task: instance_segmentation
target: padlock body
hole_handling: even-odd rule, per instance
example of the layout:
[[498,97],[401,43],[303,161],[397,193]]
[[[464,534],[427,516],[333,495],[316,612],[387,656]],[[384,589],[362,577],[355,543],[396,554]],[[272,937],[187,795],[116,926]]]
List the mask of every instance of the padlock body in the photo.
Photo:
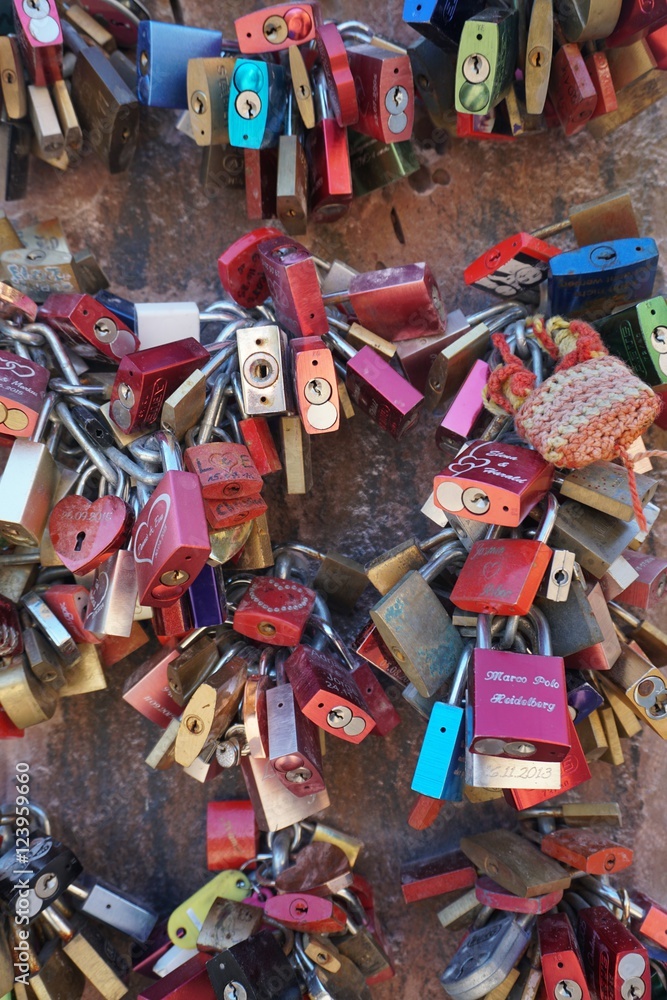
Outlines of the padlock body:
[[244,442],[258,471],[263,478],[283,468],[266,417],[254,416],[239,421],[239,429]]
[[621,358],[630,366],[637,376],[655,388],[667,383],[667,304],[663,296],[657,296],[642,302],[628,306],[601,319],[596,323],[596,327],[609,351]]
[[133,534],[140,604],[154,606],[165,606],[177,599],[187,590],[206,563],[211,550],[199,480],[196,475],[186,472],[172,471],[165,474],[155,491],[137,518]]
[[623,0],[620,15],[614,30],[606,40],[607,47],[628,46],[643,38],[648,34],[656,31],[667,23],[667,4],[662,0],[652,4],[647,4],[637,0]]
[[275,227],[261,227],[244,235],[230,245],[218,258],[218,272],[221,283],[226,292],[240,305],[247,308],[252,308],[264,302],[270,293],[264,272],[258,248],[263,241],[283,235]]
[[622,923],[614,917],[605,906],[593,906],[579,912],[578,937],[589,986],[601,1000],[614,1000],[627,992],[623,987],[628,980],[637,981],[635,995],[640,996],[644,993],[650,997],[650,968],[646,949]]
[[385,431],[398,440],[417,423],[424,397],[369,346],[363,348],[348,362],[346,372],[346,386],[352,400]]
[[455,87],[455,105],[457,112],[479,115],[486,114],[505,97],[511,85],[516,64],[518,30],[518,11],[487,9],[466,22],[462,31],[457,60]]
[[566,43],[554,54],[549,85],[549,96],[557,116],[567,136],[573,135],[581,131],[596,109],[598,96],[578,45],[571,43]]
[[343,39],[337,27],[333,22],[317,26],[316,43],[320,61],[324,71],[328,98],[337,124],[342,127],[353,125],[358,121],[359,111],[354,80],[350,69],[348,56]]
[[381,142],[392,143],[411,138],[414,116],[414,91],[411,65],[407,54],[398,54],[370,44],[350,46],[347,51],[351,71],[354,79],[359,110],[359,117],[355,125],[356,130]]
[[137,92],[140,102],[145,105],[155,107],[186,109],[188,105],[187,72],[189,59],[219,58],[222,47],[222,35],[219,31],[153,20],[141,20],[138,27],[137,50]]
[[590,1000],[590,995],[586,981],[586,976],[582,965],[576,938],[568,917],[566,913],[555,913],[541,915],[537,923],[537,928],[544,982],[548,995],[556,996],[558,984],[567,979],[577,985],[581,993],[581,1000]]
[[536,761],[563,761],[570,749],[569,734],[569,716],[566,699],[563,658],[535,654],[531,656],[496,650],[476,649],[473,655],[473,667],[471,675],[472,737],[469,748],[473,752]]
[[283,126],[286,104],[286,75],[283,66],[255,60],[237,59],[229,92],[229,142],[234,147],[253,150],[266,149],[276,146]]
[[245,862],[256,856],[259,846],[259,834],[252,805],[249,800],[228,800],[219,802],[209,802],[207,809],[207,866],[211,872],[237,868]]
[[128,354],[139,350],[139,339],[116,316],[110,317],[109,312],[92,296],[85,294],[51,294],[40,307],[38,318],[44,321],[76,343],[85,345],[93,356],[116,361]]
[[7,351],[0,351],[0,434],[12,437],[30,437],[34,431],[47,388],[49,377],[48,370],[41,365],[13,354]]
[[259,247],[260,257],[276,312],[277,322],[296,337],[327,334],[328,320],[323,304],[315,262],[310,252],[300,244],[288,237],[276,237],[263,242]]
[[558,248],[527,233],[522,232],[508,238],[490,249],[470,264],[464,271],[465,283],[487,291],[507,299],[515,299],[536,305],[539,300],[539,283],[547,277],[548,261],[561,252]]
[[464,709],[436,701],[429,720],[411,785],[412,790],[429,797],[451,801],[461,801],[464,773],[464,744],[465,726]]
[[295,338],[290,343],[294,391],[300,416],[307,434],[316,434],[335,431],[339,428],[340,420],[337,377],[332,354],[319,337]]
[[446,310],[435,278],[429,266],[423,262],[354,275],[350,282],[349,291],[350,303],[361,325],[391,342],[438,334],[445,328],[447,319]]
[[511,615],[526,615],[534,601],[538,588],[547,569],[553,552],[545,543],[527,539],[484,539],[475,541],[451,593],[451,601],[460,609],[481,613]]
[[566,792],[590,780],[591,773],[574,724],[568,715],[568,738],[571,748],[561,764],[561,785],[557,791],[541,789],[504,789],[503,793],[507,803],[517,810],[521,810],[531,808]]
[[363,697],[349,670],[342,667],[332,657],[304,645],[297,647],[285,664],[285,673],[293,688],[296,700],[302,712],[327,733],[349,742],[358,743],[365,739],[375,727],[375,722],[368,710]]
[[549,291],[550,305],[553,315],[584,316],[590,321],[605,316],[619,306],[624,306],[628,301],[648,299],[652,294],[658,259],[657,247],[653,239],[639,238],[632,239],[613,240],[603,244],[597,244],[560,254],[550,260]]
[[207,521],[212,530],[218,531],[249,522],[265,514],[268,509],[268,504],[258,495],[231,500],[204,500],[204,506]]
[[240,51],[249,54],[255,54],[279,51],[294,45],[304,45],[314,39],[316,30],[321,22],[321,15],[318,3],[314,0],[297,4],[278,4],[235,18],[235,28],[239,42]]
[[184,461],[187,470],[197,475],[200,481],[203,498],[208,499],[234,499],[253,495],[259,492],[263,485],[261,477],[257,471],[245,445],[228,442],[212,442],[202,445],[196,445],[185,450]]
[[45,445],[21,438],[14,441],[0,483],[0,532],[12,543],[19,545],[38,546],[45,529],[58,480],[58,472],[56,463]]
[[271,645],[296,645],[299,641],[312,610],[316,595],[314,591],[294,581],[265,576],[254,578],[250,586],[238,603],[234,618],[234,629],[243,635]]
[[633,858],[633,851],[614,842],[597,831],[590,829],[560,829],[544,836],[540,845],[542,852],[578,870],[597,875],[604,875],[621,871],[630,866]]
[[454,461],[434,479],[434,503],[442,509],[476,521],[513,527],[520,525],[532,508],[543,499],[553,483],[554,467],[534,451],[514,445],[496,444],[492,442],[471,442],[461,450]]
[[13,0],[14,24],[23,62],[32,83],[36,86],[47,86],[62,79],[62,60],[63,38],[60,19],[55,0],[47,0],[46,4],[37,4],[34,8],[21,0]]
[[268,726],[269,759],[280,781],[294,794],[300,797],[318,793],[325,788],[322,772],[322,754],[317,726],[301,712],[295,700],[291,684],[282,684],[268,689],[266,693],[266,706]]
[[353,195],[353,188],[347,130],[333,119],[325,118],[317,123],[308,134],[306,147],[310,180],[309,185],[310,218],[315,223],[335,222],[347,213]]

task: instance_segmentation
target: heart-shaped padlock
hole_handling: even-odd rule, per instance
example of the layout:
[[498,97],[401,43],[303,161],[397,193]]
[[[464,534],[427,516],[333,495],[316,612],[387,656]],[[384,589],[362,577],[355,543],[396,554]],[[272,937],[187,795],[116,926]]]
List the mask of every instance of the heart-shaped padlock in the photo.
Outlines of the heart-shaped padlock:
[[64,497],[55,506],[49,518],[49,529],[54,549],[66,567],[73,573],[84,574],[96,568],[128,541],[134,521],[133,510],[120,497],[107,496],[91,501],[79,495]]

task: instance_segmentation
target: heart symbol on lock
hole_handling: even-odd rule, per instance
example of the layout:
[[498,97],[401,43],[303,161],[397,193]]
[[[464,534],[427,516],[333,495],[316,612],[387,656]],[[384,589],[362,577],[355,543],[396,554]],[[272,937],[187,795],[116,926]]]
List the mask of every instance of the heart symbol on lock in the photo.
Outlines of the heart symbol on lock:
[[64,498],[55,505],[49,520],[49,529],[54,549],[66,567],[73,573],[84,574],[94,569],[126,544],[130,536],[134,518],[133,510],[119,497],[107,496],[94,501],[77,495]]
[[171,505],[171,498],[169,494],[165,493],[150,501],[150,507],[146,520],[140,520],[135,531],[134,544],[135,562],[152,564],[158,552],[169,522],[168,517]]

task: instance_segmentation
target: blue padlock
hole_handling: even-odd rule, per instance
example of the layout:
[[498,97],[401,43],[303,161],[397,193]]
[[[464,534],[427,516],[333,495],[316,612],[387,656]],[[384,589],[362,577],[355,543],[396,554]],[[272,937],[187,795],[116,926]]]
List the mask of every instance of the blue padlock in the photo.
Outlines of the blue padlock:
[[251,149],[265,149],[277,144],[281,133],[287,105],[287,82],[285,70],[281,65],[250,59],[237,59],[231,85],[229,99],[229,141],[232,146]]
[[579,671],[566,670],[567,701],[569,707],[575,712],[574,721],[576,726],[594,711],[604,706],[604,700],[598,691],[587,681]]
[[473,18],[488,6],[486,0],[405,0],[403,10],[403,20],[415,30],[439,47],[453,52],[457,51],[464,24],[468,19]]
[[222,36],[220,31],[199,28],[177,24],[146,20],[139,22],[137,45],[137,95],[140,102],[146,106],[182,109],[188,108],[187,79],[187,68],[189,59],[221,56]]
[[187,592],[191,607],[193,628],[213,627],[223,625],[226,619],[227,607],[222,567],[207,564],[198,575]]
[[658,262],[658,249],[654,240],[649,238],[616,239],[605,243],[598,243],[557,255],[549,261],[549,297],[551,314],[569,317],[583,316],[590,321],[609,315],[615,309],[628,303],[649,298],[652,293]]
[[135,332],[135,304],[132,302],[105,289],[103,289],[96,293],[94,297],[99,303],[124,322],[128,328]]
[[472,644],[467,644],[462,653],[455,672],[447,702],[436,702],[430,716],[411,786],[414,791],[432,798],[461,802],[465,767],[465,710],[460,706],[467,684],[468,668],[473,648]]

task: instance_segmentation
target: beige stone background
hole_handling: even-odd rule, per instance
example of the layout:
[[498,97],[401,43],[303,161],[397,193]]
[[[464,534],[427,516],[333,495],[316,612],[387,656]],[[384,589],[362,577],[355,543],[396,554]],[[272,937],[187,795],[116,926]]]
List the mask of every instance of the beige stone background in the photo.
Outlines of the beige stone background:
[[[480,251],[517,230],[530,230],[562,217],[570,206],[623,186],[630,189],[644,236],[654,236],[663,254],[667,252],[666,195],[664,180],[666,101],[600,142],[585,133],[567,141],[558,131],[507,144],[448,141],[440,154],[421,148],[425,168],[416,177],[354,202],[348,217],[333,225],[311,228],[305,242],[321,256],[343,258],[360,270],[426,259],[433,267],[448,307],[474,311],[489,302],[484,294],[463,285],[463,269]],[[108,691],[65,701],[53,721],[30,732],[23,741],[1,744],[0,787],[10,799],[14,761],[30,761],[35,799],[49,810],[57,833],[75,849],[88,871],[130,890],[167,913],[205,880],[205,810],[207,800],[245,796],[241,776],[232,772],[203,787],[177,771],[153,773],[142,763],[157,731],[121,700],[122,684],[138,661],[133,662],[110,670]],[[64,176],[33,160],[28,198],[4,207],[19,225],[58,214],[74,247],[91,246],[112,279],[112,289],[135,300],[196,300],[204,307],[220,294],[215,260],[224,247],[248,229],[242,196],[228,191],[209,201],[198,188],[199,151],[174,129],[174,112],[144,111],[142,141],[131,171],[110,178],[91,155]],[[513,824],[513,812],[503,803],[446,805],[434,827],[422,834],[408,829],[405,820],[413,800],[409,785],[425,726],[409,709],[400,708],[404,723],[385,740],[371,738],[358,747],[329,740],[325,768],[332,804],[326,819],[366,841],[358,867],[377,885],[378,910],[386,926],[396,962],[397,978],[373,991],[377,999],[435,1000],[443,995],[437,979],[457,941],[437,923],[438,899],[405,907],[399,889],[399,862],[454,846],[462,832]],[[360,414],[335,434],[313,439],[314,490],[305,498],[283,498],[280,482],[267,488],[273,541],[299,540],[325,548],[331,546],[363,561],[413,532],[424,538],[431,526],[418,511],[443,460],[434,443],[435,417],[427,415],[412,434],[397,444]],[[648,731],[626,748],[625,767],[593,764],[593,780],[572,796],[589,800],[613,798],[621,803],[625,822],[619,839],[634,846],[636,859],[629,881],[667,902],[667,852],[664,835],[664,776],[667,770],[667,749],[656,735]],[[378,32],[409,42],[415,35],[401,23],[401,3],[324,2],[324,14],[339,19],[364,15]],[[250,9],[250,3],[183,0],[187,23],[232,29],[233,18]],[[338,620],[347,637],[355,635],[373,598],[369,589],[355,618]],[[659,521],[647,548],[665,555],[667,520]],[[147,0],[153,17],[171,19],[166,1]],[[658,431],[651,438],[655,446],[667,446],[667,436]],[[391,214],[399,218],[404,242],[398,240]],[[667,616],[659,610],[654,617],[667,628]],[[665,289],[661,270],[655,290]],[[656,501],[667,500],[662,484]]]

